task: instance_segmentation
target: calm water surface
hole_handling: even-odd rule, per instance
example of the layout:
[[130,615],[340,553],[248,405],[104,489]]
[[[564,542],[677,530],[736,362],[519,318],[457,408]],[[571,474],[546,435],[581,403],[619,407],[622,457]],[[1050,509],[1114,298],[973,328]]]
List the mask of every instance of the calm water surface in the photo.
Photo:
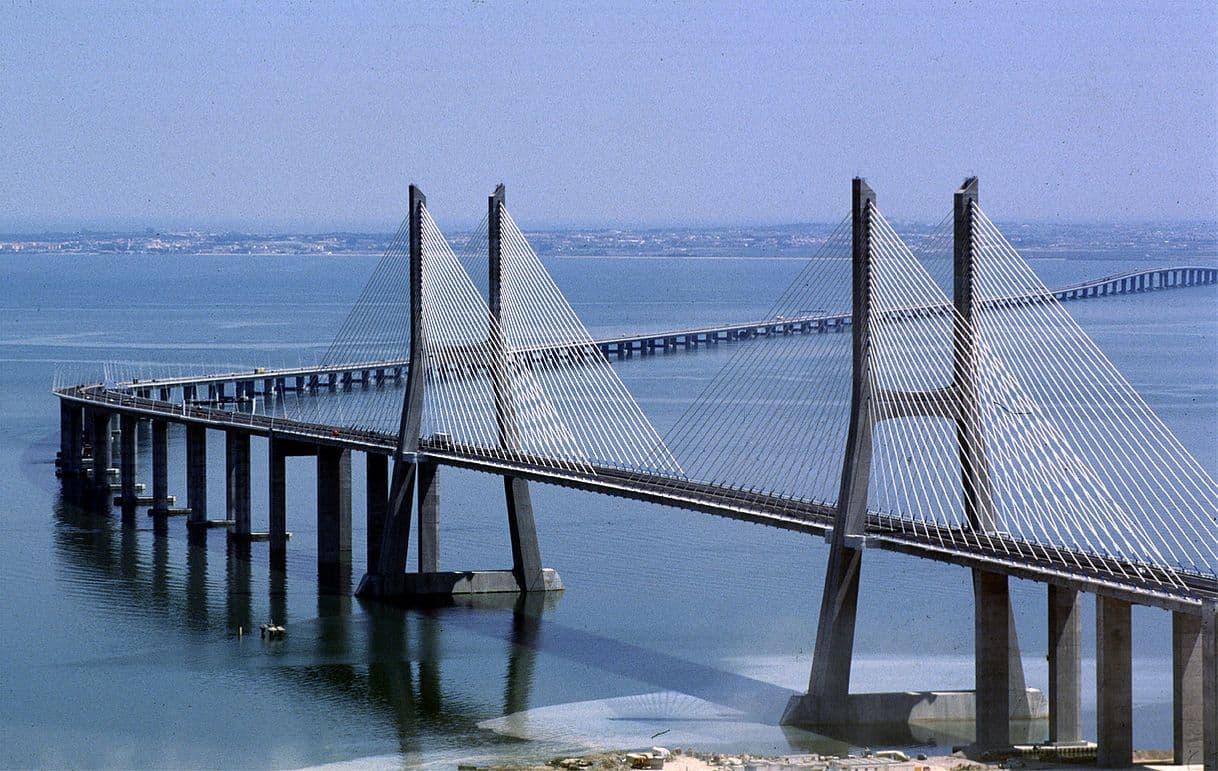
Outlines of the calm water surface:
[[[59,438],[53,383],[106,369],[130,374],[307,363],[320,357],[376,259],[94,257],[0,257],[0,498],[4,660],[0,667],[0,765],[287,767],[371,758],[376,763],[417,765],[510,756],[542,757],[592,746],[685,745],[765,752],[831,748],[823,739],[774,726],[790,693],[805,689],[827,547],[814,538],[687,512],[536,485],[534,498],[544,562],[560,571],[568,589],[545,603],[402,612],[319,592],[316,584],[313,468],[307,458],[289,460],[289,555],[285,571],[271,570],[264,543],[243,554],[230,552],[220,531],[213,531],[205,548],[188,546],[181,519],[159,540],[142,514],[137,529],[75,511],[61,503],[52,465]],[[1215,290],[1208,287],[1069,304],[1068,308],[1205,466],[1218,471]],[[889,554],[867,553],[853,690],[969,688],[972,683],[971,588],[967,571]],[[550,260],[551,270],[594,335],[759,317],[802,265],[789,259],[566,259]],[[495,478],[443,470],[441,568],[499,567],[511,564],[502,498]],[[1135,743],[1142,747],[1170,747],[1169,616],[1135,608]],[[731,354],[719,350],[622,362],[617,370],[662,433]],[[1015,582],[1018,624],[1029,685],[1046,688],[1044,587]],[[1181,258],[1124,261],[1121,255],[1073,255],[1034,261],[1050,285]],[[254,527],[265,527],[265,452],[254,442]],[[355,576],[363,567],[361,457],[354,459]],[[286,621],[289,636],[276,644],[236,634],[274,616]],[[184,495],[183,436],[171,428],[171,494]],[[1094,728],[1093,666],[1084,662],[1085,720]],[[223,501],[222,474],[214,472],[208,497]],[[224,454],[218,435],[209,450],[214,465]],[[1088,602],[1084,633],[1089,651],[1093,631]]]

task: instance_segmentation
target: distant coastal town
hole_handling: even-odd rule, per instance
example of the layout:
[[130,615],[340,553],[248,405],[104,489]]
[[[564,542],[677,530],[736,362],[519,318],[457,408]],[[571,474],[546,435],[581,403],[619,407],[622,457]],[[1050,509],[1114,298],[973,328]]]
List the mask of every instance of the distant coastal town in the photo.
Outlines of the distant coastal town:
[[[213,233],[194,231],[158,231],[150,229],[140,232],[79,231],[0,235],[0,254],[159,255],[346,256],[382,255],[391,243],[392,234],[347,232],[296,234]],[[831,236],[834,226],[825,223],[769,226],[543,230],[527,232],[530,243],[540,256],[673,257],[807,257]],[[1218,257],[1218,230],[1212,222],[1144,224],[1011,224],[1003,227],[1014,244],[1029,257],[1110,252],[1129,259],[1186,256],[1190,259],[1210,260]],[[942,227],[925,224],[906,224],[900,228],[908,244],[939,243]],[[448,235],[456,251],[484,251],[485,232],[456,232]]]

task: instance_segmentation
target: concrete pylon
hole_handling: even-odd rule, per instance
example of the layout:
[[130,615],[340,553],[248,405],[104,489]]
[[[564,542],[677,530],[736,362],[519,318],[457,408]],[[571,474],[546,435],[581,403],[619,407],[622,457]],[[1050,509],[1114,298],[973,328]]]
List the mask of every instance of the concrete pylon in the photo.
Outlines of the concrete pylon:
[[[356,593],[360,596],[402,600],[439,595],[555,590],[563,588],[556,572],[541,567],[531,503],[525,481],[507,476],[504,483],[514,564],[512,571],[466,571],[452,574],[438,571],[439,552],[438,501],[438,463],[420,451],[420,431],[425,379],[423,353],[422,304],[423,265],[422,226],[426,200],[417,187],[411,186],[409,233],[410,251],[410,362],[389,499],[375,568],[371,564]],[[514,446],[515,423],[506,371],[506,351],[501,332],[501,222],[505,189],[500,185],[488,201],[488,226],[490,287],[488,327],[490,331],[491,377],[500,444],[506,452]],[[418,573],[405,573],[412,509],[416,488],[418,495]]]
[[[519,433],[510,386],[507,376],[507,354],[503,331],[502,282],[502,220],[505,203],[505,187],[500,183],[488,200],[488,304],[490,315],[491,377],[499,444],[504,450],[511,451],[519,447]],[[545,590],[546,582],[540,556],[530,492],[526,480],[505,475],[504,486],[513,561],[513,571],[520,589],[527,592]]]
[[[976,374],[976,333],[973,321],[974,293],[975,214],[978,187],[977,178],[968,178],[955,194],[952,383],[939,390],[897,392],[870,387],[870,333],[872,306],[872,269],[871,218],[876,196],[863,179],[854,179],[852,209],[852,383],[850,416],[835,525],[832,533],[808,694],[791,700],[782,723],[814,726],[846,723],[853,712],[849,681],[862,554],[866,542],[867,488],[870,477],[873,426],[879,421],[917,416],[941,418],[955,423],[966,526],[975,531],[994,531],[996,526],[977,397]],[[976,714],[977,745],[986,748],[1010,745],[1010,718],[1032,716],[1033,708],[1024,682],[1006,575],[978,571],[974,573],[976,688],[968,697]]]
[[381,597],[394,593],[389,584],[398,580],[405,572],[417,470],[417,459],[424,393],[424,352],[422,329],[422,297],[423,267],[422,230],[426,197],[416,185],[410,185],[409,192],[408,236],[409,245],[409,366],[394,460],[387,512],[384,521],[377,563],[362,579],[356,593],[360,596]]
[[830,552],[823,589],[812,665],[807,695],[792,700],[782,719],[783,724],[806,725],[844,723],[848,710],[849,684],[862,555],[861,540],[864,533],[872,450],[872,400],[869,369],[871,294],[871,211],[875,204],[875,193],[861,177],[852,181],[852,375],[851,408],[835,524],[830,540]]
[[[966,523],[973,531],[993,533],[998,529],[980,414],[977,383],[977,340],[975,283],[977,246],[975,218],[979,195],[979,179],[970,176],[953,196],[953,318],[952,417],[956,425],[962,499]],[[1010,600],[1008,577],[974,569],[975,701],[976,746],[983,749],[1008,747],[1011,743],[1010,716],[1029,712]]]

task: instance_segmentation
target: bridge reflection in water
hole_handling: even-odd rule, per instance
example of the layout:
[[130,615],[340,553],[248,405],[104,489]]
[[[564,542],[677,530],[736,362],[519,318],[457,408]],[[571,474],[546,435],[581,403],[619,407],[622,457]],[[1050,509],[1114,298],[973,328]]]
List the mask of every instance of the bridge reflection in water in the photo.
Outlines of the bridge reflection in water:
[[[316,587],[316,618],[292,621],[286,639],[270,643],[259,639],[258,624],[288,622],[288,566],[283,554],[270,560],[252,553],[249,542],[191,542],[131,526],[60,499],[55,503],[55,547],[63,562],[82,574],[84,584],[114,615],[140,615],[152,621],[168,638],[178,637],[185,658],[232,669],[253,680],[267,677],[287,682],[294,693],[371,711],[396,730],[399,754],[420,751],[424,738],[437,735],[467,738],[490,747],[515,738],[577,744],[623,733],[623,726],[723,737],[762,734],[794,751],[840,754],[861,746],[950,746],[973,741],[973,721],[840,728],[828,737],[778,723],[795,690],[548,620],[545,615],[561,601],[559,592],[473,595],[427,606],[405,607],[352,599],[349,576]],[[547,703],[533,695],[539,654],[609,676],[609,698],[595,682],[571,697],[581,704]],[[463,672],[446,689],[445,668],[467,667],[470,637],[502,641],[502,661],[486,660],[484,668],[501,672],[471,693]],[[1046,720],[1011,722],[1017,741],[1042,741],[1048,732]],[[655,690],[620,697],[623,682]],[[296,582],[304,595],[311,594],[312,575]],[[585,725],[572,726],[572,716],[589,717]],[[215,640],[220,627],[227,631],[223,642]],[[184,560],[170,557],[184,550]]]

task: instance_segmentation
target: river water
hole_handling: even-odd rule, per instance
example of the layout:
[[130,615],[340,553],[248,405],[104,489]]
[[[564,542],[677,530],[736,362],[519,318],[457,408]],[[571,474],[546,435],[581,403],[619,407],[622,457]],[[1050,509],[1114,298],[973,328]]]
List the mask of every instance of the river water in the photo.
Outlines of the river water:
[[[375,257],[0,256],[0,506],[4,660],[0,667],[0,766],[296,766],[359,761],[376,765],[450,765],[494,757],[547,757],[588,747],[688,746],[760,753],[841,748],[821,738],[775,726],[789,695],[805,689],[827,547],[815,538],[683,511],[536,485],[533,492],[543,560],[561,573],[567,590],[534,608],[487,602],[474,607],[402,611],[317,592],[313,466],[308,458],[288,460],[290,549],[285,572],[271,570],[264,543],[245,554],[230,552],[221,531],[212,531],[206,547],[190,547],[181,518],[159,539],[142,513],[135,529],[64,506],[54,474],[59,417],[52,383],[101,372],[162,373],[198,368],[247,369],[316,361],[377,261]],[[1070,303],[1068,309],[1206,468],[1218,472],[1217,289],[1205,287]],[[760,317],[803,264],[788,257],[652,257],[551,257],[546,263],[594,335]],[[852,687],[854,691],[967,688],[972,684],[971,586],[968,571],[893,554],[867,553]],[[441,475],[441,569],[504,567],[511,562],[501,494],[493,478],[446,470]],[[732,354],[719,349],[614,363],[617,371],[662,434]],[[1138,747],[1171,747],[1169,615],[1135,607],[1134,739]],[[1214,254],[1168,254],[1154,230],[1116,250],[1062,249],[1024,233],[1034,265],[1050,285],[1151,265],[1214,263]],[[1046,688],[1044,587],[1013,582],[1017,621],[1029,685]],[[354,460],[356,579],[363,566],[362,457]],[[255,529],[265,528],[265,452],[254,442]],[[183,434],[170,430],[171,494],[184,496]],[[246,632],[274,614],[286,619],[287,639],[272,644]],[[1094,666],[1084,660],[1084,722],[1094,731]],[[1092,604],[1085,602],[1084,651],[1093,650]],[[209,499],[223,502],[222,473],[213,471]],[[948,746],[960,737],[921,735],[928,745]],[[213,468],[224,456],[221,436],[209,447]]]

